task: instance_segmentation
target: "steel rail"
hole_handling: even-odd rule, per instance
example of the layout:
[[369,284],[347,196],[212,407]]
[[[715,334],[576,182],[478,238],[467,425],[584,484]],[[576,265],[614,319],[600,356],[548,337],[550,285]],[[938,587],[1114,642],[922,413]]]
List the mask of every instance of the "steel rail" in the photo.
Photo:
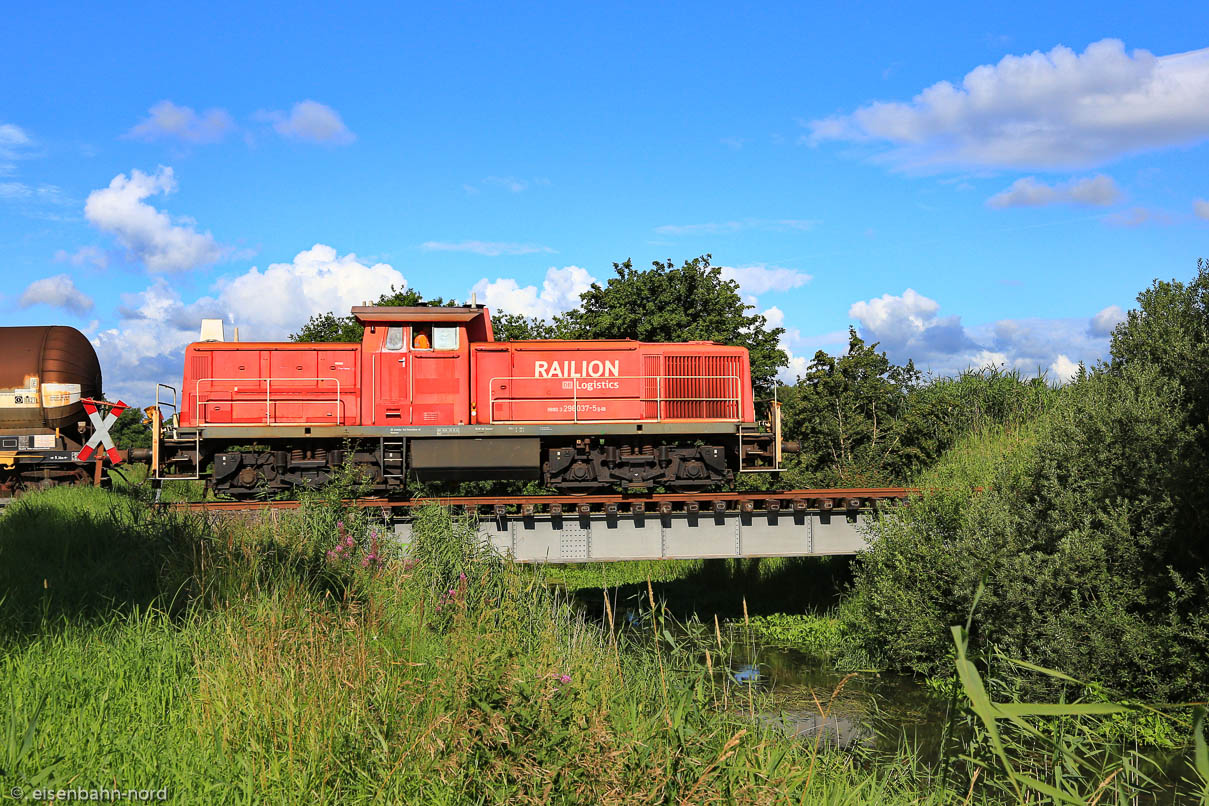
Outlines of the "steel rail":
[[[828,488],[743,492],[732,491],[663,493],[644,495],[607,494],[514,496],[442,496],[405,499],[368,498],[345,500],[345,505],[366,508],[397,509],[413,509],[432,504],[454,507],[475,508],[519,507],[531,514],[540,510],[577,512],[583,507],[606,507],[611,504],[632,508],[637,503],[649,508],[651,514],[658,514],[659,504],[681,505],[694,504],[708,511],[721,502],[728,510],[732,504],[746,510],[744,504],[768,509],[770,501],[793,508],[843,512],[867,507],[871,502],[901,499],[921,492],[919,488],[891,487],[887,488]],[[165,503],[168,508],[212,512],[270,509],[297,509],[302,502],[294,500],[267,501],[214,501]]]

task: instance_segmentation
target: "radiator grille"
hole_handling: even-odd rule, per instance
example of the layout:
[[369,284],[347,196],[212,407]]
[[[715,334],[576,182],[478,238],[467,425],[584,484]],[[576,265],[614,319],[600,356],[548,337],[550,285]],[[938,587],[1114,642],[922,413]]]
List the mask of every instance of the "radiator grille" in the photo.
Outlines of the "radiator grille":
[[739,386],[740,362],[738,356],[669,355],[664,357],[664,369],[662,381],[662,419],[690,419],[739,420]]

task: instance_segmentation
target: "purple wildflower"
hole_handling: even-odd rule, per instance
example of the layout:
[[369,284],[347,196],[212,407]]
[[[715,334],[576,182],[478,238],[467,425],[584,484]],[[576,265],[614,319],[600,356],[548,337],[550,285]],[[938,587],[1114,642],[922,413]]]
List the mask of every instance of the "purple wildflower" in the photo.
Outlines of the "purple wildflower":
[[571,676],[566,674],[562,674],[559,679],[561,683],[565,684],[569,684],[572,680]]
[[353,537],[354,536],[350,535],[345,538],[345,545],[349,547],[353,546],[355,542]]

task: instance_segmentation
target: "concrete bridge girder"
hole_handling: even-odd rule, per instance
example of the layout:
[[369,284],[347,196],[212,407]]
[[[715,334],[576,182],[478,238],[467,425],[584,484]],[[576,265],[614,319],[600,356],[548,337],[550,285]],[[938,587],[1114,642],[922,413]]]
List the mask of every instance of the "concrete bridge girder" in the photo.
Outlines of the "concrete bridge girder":
[[[669,559],[743,558],[783,556],[816,556],[854,554],[868,547],[864,531],[865,513],[782,511],[778,513],[729,511],[717,514],[709,512],[635,515],[631,514],[549,515],[486,517],[480,521],[478,529],[481,540],[521,563],[566,563]],[[410,537],[410,523],[405,521],[395,524],[397,538],[406,543]]]

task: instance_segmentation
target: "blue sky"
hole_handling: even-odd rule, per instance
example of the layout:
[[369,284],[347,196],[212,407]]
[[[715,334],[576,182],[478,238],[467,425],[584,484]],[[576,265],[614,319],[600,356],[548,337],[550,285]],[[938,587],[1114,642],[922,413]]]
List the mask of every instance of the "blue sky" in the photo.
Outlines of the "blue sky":
[[500,4],[209,6],[199,12],[162,4],[114,9],[47,3],[7,13],[0,96],[0,313],[12,324],[66,323],[86,331],[103,356],[107,391],[144,400],[153,381],[179,377],[181,351],[203,316],[220,316],[241,327],[241,337],[281,338],[315,311],[344,308],[404,282],[430,296],[467,298],[472,289],[492,306],[546,317],[569,305],[588,281],[608,279],[613,260],[681,259],[708,252],[738,280],[754,305],[786,328],[794,375],[817,349],[838,351],[850,323],[900,358],[945,373],[988,361],[1059,376],[1105,353],[1109,329],[1154,277],[1189,277],[1209,245],[1209,50],[1209,15],[1202,4],[928,4],[766,5],[754,11],[726,4],[504,6]]

